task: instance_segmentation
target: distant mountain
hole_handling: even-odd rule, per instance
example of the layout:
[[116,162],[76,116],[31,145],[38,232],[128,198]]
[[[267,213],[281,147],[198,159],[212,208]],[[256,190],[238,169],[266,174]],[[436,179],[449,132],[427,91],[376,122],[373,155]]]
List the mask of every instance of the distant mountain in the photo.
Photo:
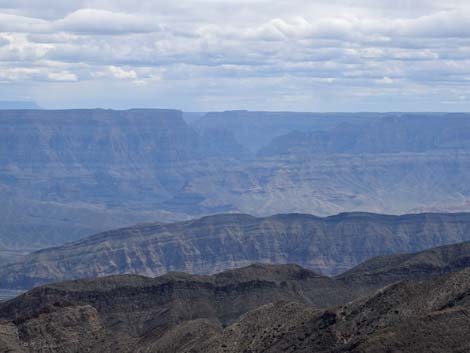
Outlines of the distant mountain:
[[124,111],[96,110],[19,111],[15,110],[0,111],[0,196],[2,200],[0,207],[0,244],[12,249],[25,249],[56,245],[104,230],[156,219],[164,221],[189,218],[184,213],[184,207],[174,210],[172,199],[186,186],[188,170],[206,170],[205,161],[218,156],[229,159],[242,154],[243,149],[238,145],[230,146],[231,141],[228,136],[221,137],[215,133],[204,139],[185,123],[180,111],[141,109]]
[[328,131],[296,131],[274,138],[271,143],[260,151],[261,156],[274,156],[286,154],[325,153],[399,153],[408,152],[421,153],[436,150],[453,152],[470,150],[470,120],[466,114],[431,115],[415,114],[386,116],[362,125],[347,123],[341,124]]
[[41,108],[35,103],[36,102],[31,101],[0,101],[0,110],[36,110]]
[[[154,279],[132,275],[125,275],[45,285],[11,300],[0,304],[0,350],[6,352],[37,352],[46,347],[49,353],[81,352],[112,353],[137,352],[191,353],[300,352],[406,352],[465,352],[469,350],[470,270],[463,264],[451,268],[456,271],[443,275],[439,269],[434,272],[431,268],[420,281],[414,281],[413,272],[401,272],[404,282],[381,282],[385,277],[379,275],[377,283],[370,280],[374,275],[358,268],[336,278],[324,277],[295,265],[276,265],[256,264],[243,268],[224,272],[210,276],[197,276],[180,273],[171,273]],[[426,252],[446,256],[444,263],[452,264],[452,254],[470,256],[469,244],[459,244]],[[395,272],[404,262],[384,258],[374,260],[375,273]],[[423,254],[403,255],[410,259],[419,257],[426,263]]]
[[360,124],[373,121],[383,116],[385,114],[373,113],[361,113],[353,114],[331,113],[308,113],[286,112],[255,112],[240,111],[211,112],[196,120],[192,124],[197,131],[203,132],[206,130],[218,129],[219,130],[223,129],[233,134],[238,141],[252,152],[255,153],[264,146],[269,144],[273,138],[286,134],[293,131],[326,131],[334,128],[343,123]]
[[362,213],[351,213],[323,218],[300,214],[290,214],[259,218],[247,215],[235,214],[217,215],[189,221],[166,224],[147,224],[103,233],[69,244],[32,253],[18,262],[0,267],[0,288],[27,289],[41,284],[65,280],[127,273],[154,276],[173,271],[181,271],[198,274],[208,274],[257,262],[276,264],[295,263],[323,274],[339,274],[366,260],[379,255],[419,251],[431,247],[470,240],[470,214],[425,214],[398,216],[391,216]]
[[355,211],[396,214],[436,211],[470,211],[470,144],[469,127],[470,115],[434,113],[419,114],[399,113],[312,114],[308,113],[234,111],[217,113],[185,113],[175,110],[137,109],[122,111],[99,109],[79,110],[0,110],[0,245],[9,251],[32,251],[51,246],[56,246],[104,231],[140,223],[181,221],[219,213],[245,213],[263,217],[279,213],[308,213],[322,216]]
[[195,122],[204,116],[207,113],[197,112],[183,112],[183,119],[187,122],[185,123],[191,124]]

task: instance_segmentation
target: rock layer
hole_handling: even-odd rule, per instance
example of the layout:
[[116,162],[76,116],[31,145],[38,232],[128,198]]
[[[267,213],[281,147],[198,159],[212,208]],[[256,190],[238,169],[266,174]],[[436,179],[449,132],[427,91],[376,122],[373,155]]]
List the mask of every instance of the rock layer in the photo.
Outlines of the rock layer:
[[287,214],[262,218],[238,214],[229,214],[206,217],[196,220],[166,224],[149,224],[102,233],[77,242],[32,253],[16,263],[6,265],[0,268],[0,287],[5,288],[29,288],[41,284],[65,280],[96,277],[124,273],[154,276],[173,271],[182,271],[197,274],[208,274],[257,262],[277,264],[294,263],[323,274],[339,274],[366,260],[379,255],[418,251],[431,247],[470,240],[470,214],[422,214],[398,216],[391,216],[363,213],[351,213],[323,218],[300,214]]

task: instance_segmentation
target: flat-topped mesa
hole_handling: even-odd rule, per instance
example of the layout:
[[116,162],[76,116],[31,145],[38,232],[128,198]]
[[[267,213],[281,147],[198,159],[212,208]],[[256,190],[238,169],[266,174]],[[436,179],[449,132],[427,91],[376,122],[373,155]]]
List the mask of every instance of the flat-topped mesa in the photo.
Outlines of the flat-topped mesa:
[[[0,163],[7,164],[5,158],[19,166],[34,167],[35,163],[43,163],[45,168],[51,162],[62,164],[64,168],[71,168],[73,162],[88,166],[99,161],[106,165],[119,162],[129,163],[131,159],[137,161],[143,159],[164,162],[173,158],[184,159],[200,157],[201,142],[197,134],[183,120],[181,111],[174,110],[142,109],[127,110],[83,109],[84,110],[18,111],[0,111]],[[24,155],[28,150],[28,158]]]
[[266,217],[253,217],[248,215],[230,214],[210,216],[195,220],[164,224],[146,224],[103,233],[58,247],[42,250],[31,254],[14,263],[0,267],[0,288],[28,288],[47,283],[80,278],[89,278],[117,274],[138,274],[152,277],[169,272],[177,271],[198,274],[210,274],[255,263],[280,264],[293,263],[325,275],[337,275],[373,257],[395,253],[417,252],[431,247],[466,241],[470,241],[470,214],[424,214],[397,216],[378,215],[363,213],[353,213],[323,218],[302,214],[285,214]]
[[53,121],[59,124],[64,124],[79,120],[87,121],[88,120],[97,120],[106,121],[110,119],[120,119],[131,118],[144,120],[147,119],[159,120],[172,119],[182,119],[182,111],[175,109],[136,109],[120,110],[96,108],[94,109],[68,109],[46,110],[0,110],[0,121],[4,122],[7,120],[14,119],[17,121],[31,121],[46,122]]

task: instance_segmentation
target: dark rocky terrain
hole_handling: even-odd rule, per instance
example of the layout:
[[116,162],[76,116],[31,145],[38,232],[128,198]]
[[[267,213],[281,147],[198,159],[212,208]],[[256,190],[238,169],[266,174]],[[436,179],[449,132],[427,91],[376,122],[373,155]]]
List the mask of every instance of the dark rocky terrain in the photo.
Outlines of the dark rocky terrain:
[[451,272],[455,272],[470,267],[470,242],[464,242],[430,249],[415,253],[409,254],[398,254],[375,257],[338,276],[337,279],[346,279],[351,282],[357,279],[361,281],[365,281],[370,277],[373,284],[379,281],[383,283],[391,283],[405,279],[412,279],[416,280],[429,278],[431,276],[445,274]]
[[[433,249],[417,254],[399,255],[374,259],[342,275],[333,278],[325,277],[295,265],[255,265],[210,276],[198,276],[181,273],[171,273],[154,279],[133,275],[125,275],[44,285],[0,305],[0,352],[104,352],[189,352],[326,352],[466,352],[470,348],[467,336],[470,331],[470,272],[467,267],[470,256],[470,245],[466,243]],[[428,269],[417,274],[415,269]]]
[[0,351],[29,352],[103,352],[172,351],[172,345],[191,344],[217,333],[248,311],[275,300],[291,300],[318,306],[344,301],[338,295],[332,280],[294,265],[271,266],[265,265],[254,265],[249,267],[212,276],[193,276],[181,273],[174,273],[153,279],[137,276],[116,276],[93,280],[83,280],[50,285],[38,288],[11,301],[0,304],[0,318],[4,320],[0,325]]
[[469,115],[455,114],[330,114],[249,112],[243,111],[212,113],[183,113],[172,110],[140,110],[118,111],[97,109],[56,111],[38,110],[0,110],[0,245],[9,251],[30,251],[63,244],[103,231],[145,222],[185,220],[211,214],[230,212],[263,216],[283,212],[311,213],[323,216],[349,211],[362,211],[397,214],[429,211],[470,211],[470,158]]
[[302,214],[287,214],[261,218],[239,214],[230,214],[210,216],[195,220],[165,224],[148,224],[110,231],[58,247],[38,251],[24,257],[17,262],[0,267],[0,289],[27,289],[42,284],[66,280],[96,277],[117,274],[135,274],[154,276],[174,271],[181,271],[196,274],[209,274],[258,262],[276,264],[295,263],[324,275],[337,275],[373,257],[381,255],[420,251],[434,246],[470,241],[470,214],[423,214],[392,216],[363,213],[347,213],[323,218]]
[[174,350],[184,352],[254,352],[306,352],[335,353],[340,352],[367,353],[400,352],[406,353],[425,352],[446,353],[467,352],[470,348],[468,337],[470,330],[470,305],[469,288],[470,270],[466,270],[423,282],[401,282],[387,287],[369,296],[338,307],[320,311],[314,310],[309,306],[296,303],[278,303],[266,305],[243,316],[240,320],[219,333],[193,346],[188,350]]

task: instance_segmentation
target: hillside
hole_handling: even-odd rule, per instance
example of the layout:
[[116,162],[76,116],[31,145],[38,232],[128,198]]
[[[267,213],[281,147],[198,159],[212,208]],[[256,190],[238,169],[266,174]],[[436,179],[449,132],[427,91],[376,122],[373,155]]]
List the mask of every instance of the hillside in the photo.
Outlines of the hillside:
[[405,353],[426,352],[452,353],[469,351],[470,347],[467,337],[470,332],[470,320],[468,314],[470,308],[469,287],[470,271],[467,270],[424,282],[402,282],[385,288],[370,296],[339,307],[322,311],[317,311],[306,305],[295,303],[279,303],[267,305],[245,315],[240,320],[223,331],[193,345],[190,350],[178,349],[174,352],[224,352],[231,353],[254,352],[313,352],[326,353],[349,352],[358,353],[401,352]]
[[[466,338],[470,326],[469,315],[470,272],[466,265],[453,263],[452,254],[470,257],[469,244],[457,244],[453,246],[429,250],[420,254],[402,255],[415,260],[414,264],[420,269],[419,258],[425,264],[429,262],[423,253],[449,255],[441,264],[451,273],[444,274],[440,269],[430,270],[417,282],[412,272],[401,272],[403,282],[385,283],[383,273],[396,274],[406,261],[388,261],[386,257],[372,260],[373,266],[364,264],[347,273],[335,278],[325,277],[295,265],[269,265],[257,264],[208,276],[198,276],[181,273],[170,273],[153,279],[134,275],[123,275],[51,284],[36,288],[12,300],[0,304],[0,351],[65,353],[80,352],[161,352],[169,353],[228,352],[232,353],[253,352],[392,352],[466,352],[470,347]],[[364,271],[364,267],[376,269],[373,273]]]
[[[186,340],[194,341],[209,336],[235,321],[240,315],[274,300],[293,300],[315,306],[343,302],[333,289],[332,280],[293,265],[273,266],[255,265],[249,267],[212,276],[193,276],[181,273],[173,273],[154,279],[130,275],[61,283],[37,288],[8,302],[0,303],[0,346],[2,352],[11,349],[15,351],[54,352],[132,352],[148,349],[158,340],[164,347],[167,340],[169,344],[182,343]],[[182,332],[181,342],[177,337],[170,338],[174,330]],[[16,337],[21,332],[21,343]]]
[[413,279],[415,280],[424,279],[434,275],[440,275],[461,270],[470,267],[470,242],[464,242],[425,250],[420,252],[409,254],[397,254],[382,256],[370,259],[337,277],[339,279],[350,281],[361,280],[359,281],[367,281],[368,277],[373,284],[379,281],[386,283],[391,283],[405,279]]
[[195,220],[165,224],[147,224],[103,233],[69,244],[32,253],[18,262],[0,267],[0,288],[25,289],[45,283],[126,273],[154,276],[174,271],[180,271],[198,274],[209,274],[258,262],[275,264],[294,263],[326,275],[339,274],[366,260],[380,255],[419,251],[432,247],[470,240],[470,214],[424,214],[392,216],[362,213],[348,213],[323,218],[301,214],[287,214],[261,218],[239,214],[230,214],[210,216]]

